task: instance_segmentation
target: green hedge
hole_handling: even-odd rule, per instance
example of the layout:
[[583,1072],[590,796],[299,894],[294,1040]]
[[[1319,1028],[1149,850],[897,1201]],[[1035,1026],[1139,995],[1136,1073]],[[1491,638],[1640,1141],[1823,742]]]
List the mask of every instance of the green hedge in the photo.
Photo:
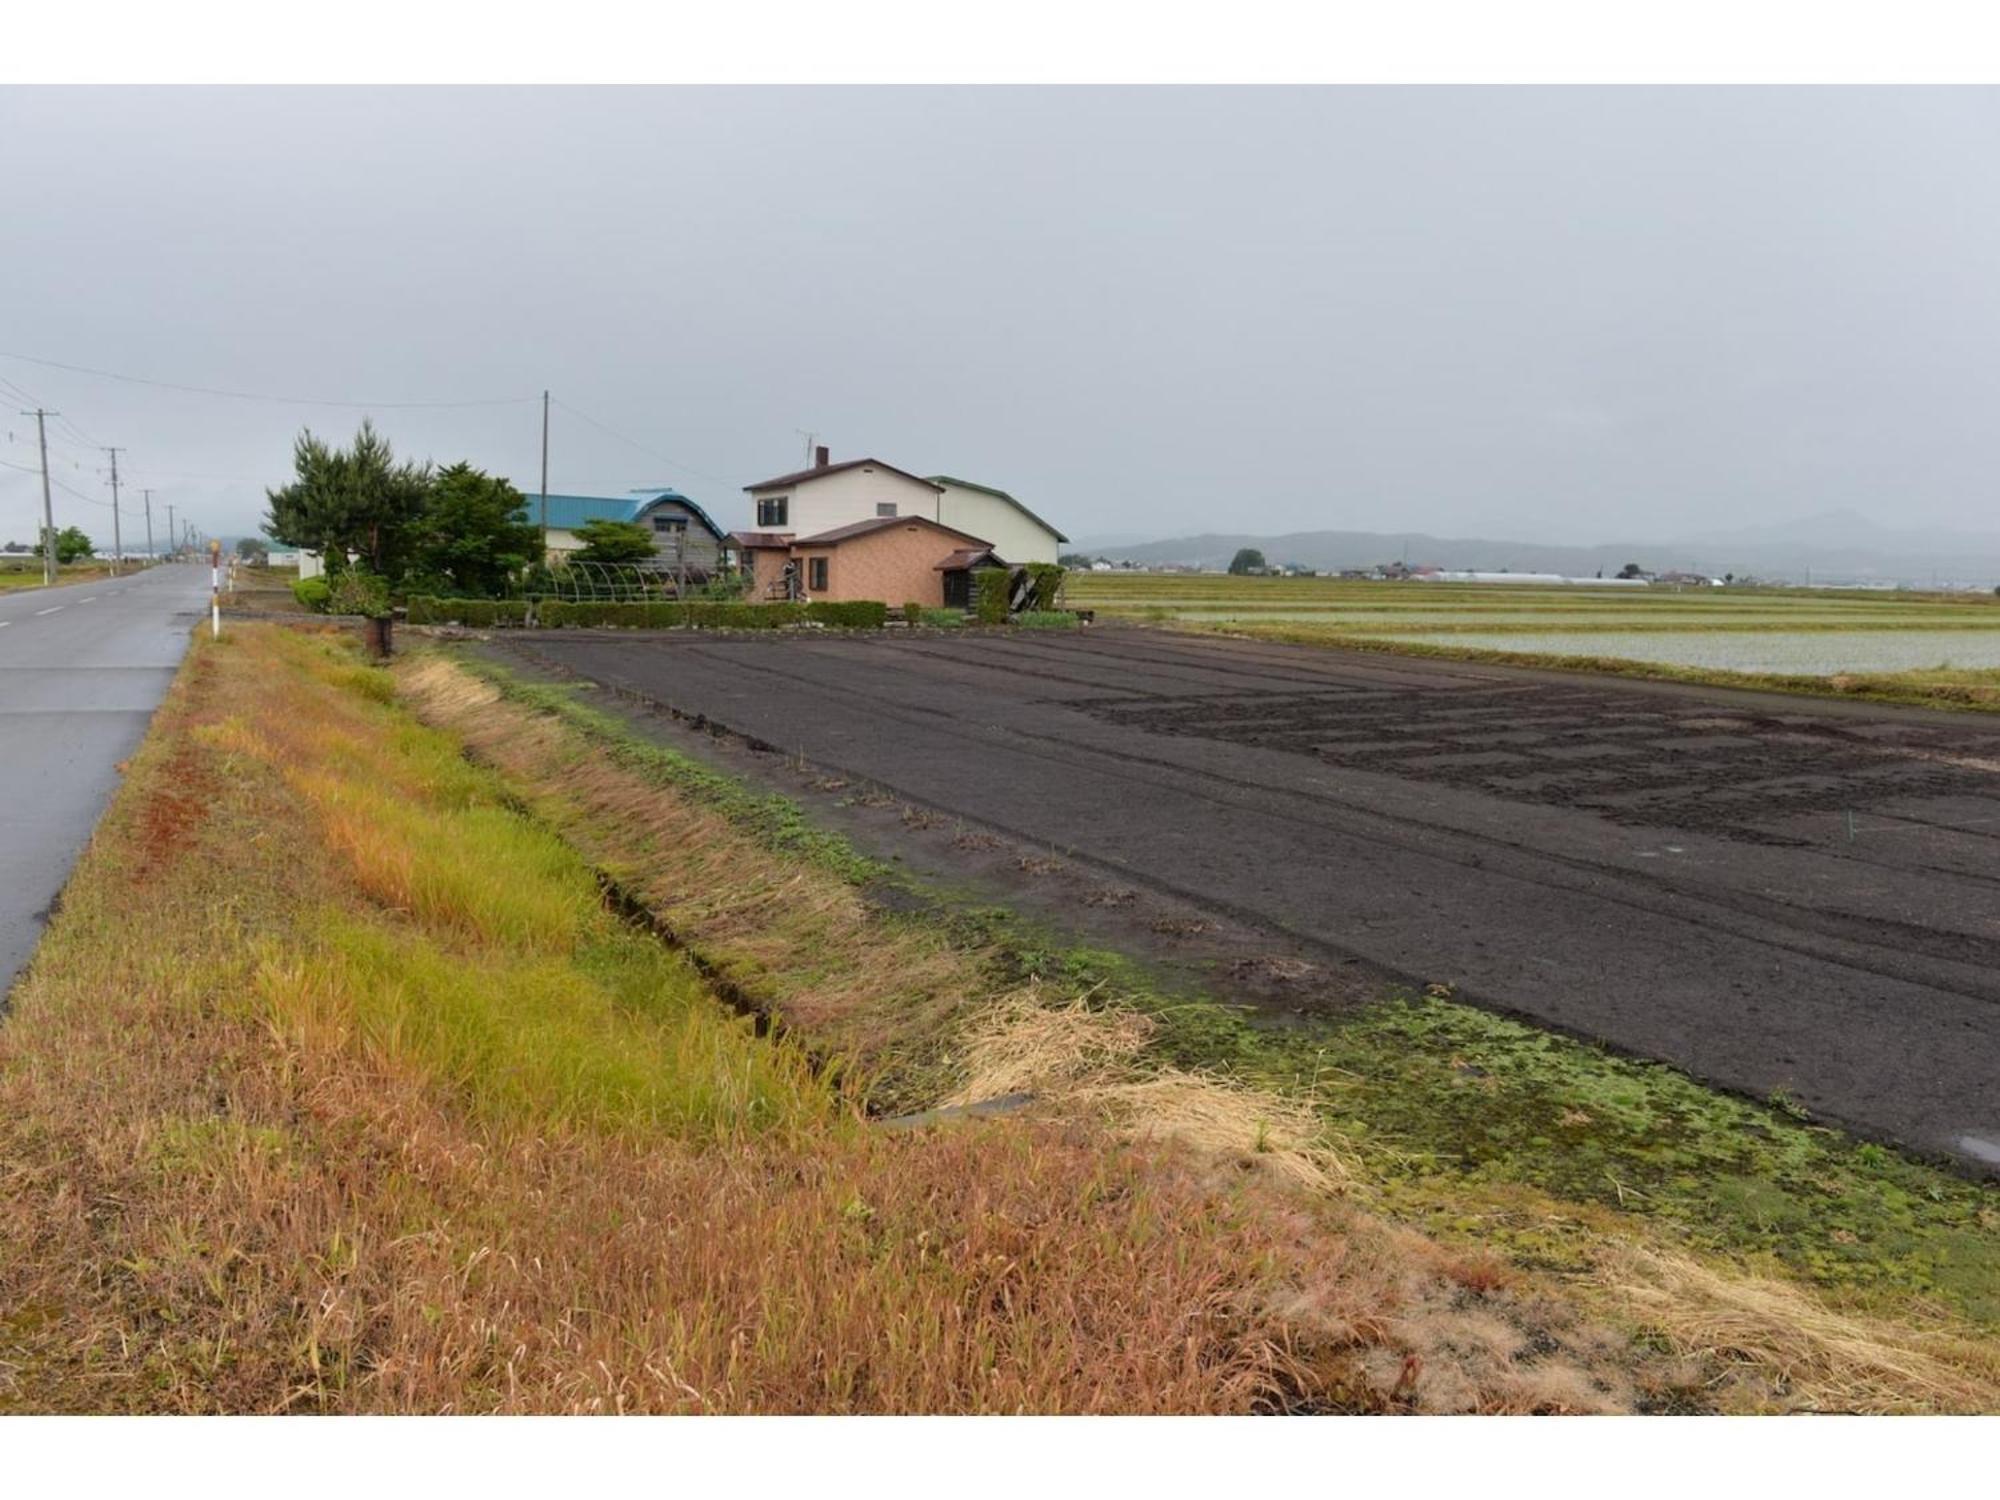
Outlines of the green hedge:
[[[889,608],[879,601],[751,604],[711,600],[622,602],[544,599],[535,601],[535,622],[542,627],[771,629],[808,621],[838,628],[875,629],[885,625]],[[526,625],[529,614],[528,600],[459,600],[420,595],[409,598],[407,620],[412,625],[453,623],[475,628]]]
[[974,571],[976,616],[982,624],[1003,624],[1008,614],[1011,572],[1004,568],[987,568]]
[[1013,617],[1012,624],[1027,629],[1057,630],[1076,628],[1079,623],[1077,615],[1068,611],[1026,610]]
[[529,604],[528,600],[451,599],[414,595],[407,602],[407,619],[410,624],[453,623],[475,628],[490,628],[498,626],[521,626],[527,623]]
[[294,580],[291,586],[295,599],[305,609],[315,612],[327,612],[331,597],[331,585],[327,579],[321,576]]
[[1026,565],[1031,585],[1028,609],[1041,612],[1056,611],[1058,594],[1067,570],[1059,565],[1037,563]]
[[612,602],[548,600],[538,609],[538,623],[547,627],[672,628],[767,629],[796,623],[805,618],[805,608],[791,603],[749,604],[718,601],[688,601]]
[[815,601],[806,606],[806,618],[816,623],[842,628],[877,629],[885,625],[888,614],[887,604],[879,601]]

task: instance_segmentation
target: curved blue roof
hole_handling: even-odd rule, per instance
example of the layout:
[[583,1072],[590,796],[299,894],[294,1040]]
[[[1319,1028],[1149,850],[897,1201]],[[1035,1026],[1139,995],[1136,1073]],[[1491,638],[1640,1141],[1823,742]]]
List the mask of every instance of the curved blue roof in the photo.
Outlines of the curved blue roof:
[[[547,525],[552,529],[573,530],[592,520],[637,521],[660,501],[672,501],[699,519],[719,541],[726,536],[700,505],[672,488],[634,490],[624,496],[612,497],[548,493],[547,498]],[[541,525],[541,495],[529,492],[524,494],[523,516],[530,524]]]

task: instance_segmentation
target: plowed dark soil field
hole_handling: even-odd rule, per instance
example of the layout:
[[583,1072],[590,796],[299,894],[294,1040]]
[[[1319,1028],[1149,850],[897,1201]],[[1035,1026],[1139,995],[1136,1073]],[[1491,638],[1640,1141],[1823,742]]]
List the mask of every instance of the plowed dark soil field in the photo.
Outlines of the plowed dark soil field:
[[552,634],[514,639],[512,651],[624,690],[937,811],[1032,843],[1321,953],[1420,982],[1454,983],[1464,998],[1598,1039],[1758,1097],[1782,1093],[1820,1117],[1988,1172],[2000,1167],[2000,723],[1994,719],[1101,627],[1085,634],[742,638]]

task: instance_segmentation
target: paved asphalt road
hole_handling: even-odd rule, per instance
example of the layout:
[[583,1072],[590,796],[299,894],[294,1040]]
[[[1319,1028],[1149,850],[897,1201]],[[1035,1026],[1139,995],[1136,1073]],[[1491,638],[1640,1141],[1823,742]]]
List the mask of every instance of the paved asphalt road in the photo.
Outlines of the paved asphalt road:
[[188,645],[190,631],[207,606],[207,568],[186,564],[161,566],[119,579],[0,593],[0,759],[7,813],[0,821],[0,996],[33,951],[49,909],[118,783],[117,763],[134,752]]
[[1143,885],[1394,975],[1456,983],[1474,1000],[1595,1037],[1761,1098],[1781,1089],[1821,1117],[1994,1171],[2000,1168],[2000,720],[1111,628],[1070,636],[779,639],[593,638],[577,632],[516,639],[509,648],[637,693],[930,807],[1064,853],[1125,885]]

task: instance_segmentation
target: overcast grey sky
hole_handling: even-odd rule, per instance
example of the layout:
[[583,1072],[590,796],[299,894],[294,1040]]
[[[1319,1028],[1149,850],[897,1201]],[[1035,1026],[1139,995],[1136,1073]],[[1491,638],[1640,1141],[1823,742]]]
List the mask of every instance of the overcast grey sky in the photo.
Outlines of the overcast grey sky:
[[[1850,507],[1883,522],[1992,529],[2000,452],[2000,96],[1991,90],[1089,89],[1087,90],[0,90],[9,189],[0,249],[0,350],[174,382],[335,401],[430,402],[522,397],[512,406],[375,410],[398,449],[444,462],[462,457],[535,488],[541,388],[556,393],[551,489],[597,494],[668,482],[741,525],[744,483],[798,466],[807,428],[835,451],[1007,487],[1074,537],[1336,527],[1586,541],[1677,536]],[[55,475],[94,500],[108,494],[86,438],[125,446],[121,467],[216,533],[252,529],[301,424],[345,436],[361,410],[232,400],[131,385],[0,359],[0,462],[35,463],[21,392],[55,407]],[[0,466],[0,538],[32,539],[39,481]],[[57,516],[108,538],[108,509],[58,489]],[[654,451],[586,425],[573,408]]]

